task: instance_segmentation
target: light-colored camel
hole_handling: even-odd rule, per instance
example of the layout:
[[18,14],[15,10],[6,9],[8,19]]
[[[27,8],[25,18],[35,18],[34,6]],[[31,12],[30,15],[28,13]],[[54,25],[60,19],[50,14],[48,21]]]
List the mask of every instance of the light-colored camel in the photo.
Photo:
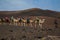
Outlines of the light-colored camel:
[[23,23],[23,27],[24,26],[31,26],[32,28],[34,20],[28,20],[30,21],[29,25],[27,24],[27,20],[26,19],[22,19]]
[[26,21],[26,19],[22,19],[22,25],[25,26],[26,26],[27,19]]
[[34,20],[30,20],[30,26],[33,27],[33,24]]
[[45,23],[45,19],[39,19],[39,25],[42,29],[43,26],[44,21]]
[[13,21],[14,25],[18,25],[19,20],[17,19],[13,19]]
[[37,27],[37,23],[42,29],[42,26],[45,21],[45,19],[37,19],[39,20],[38,23],[36,19],[35,22],[35,27]]
[[[38,26],[39,22],[39,18],[37,16],[34,20],[35,26],[36,28]],[[38,21],[37,22],[37,20],[38,20]]]
[[18,23],[19,21],[20,20],[14,19],[13,18],[14,23]]

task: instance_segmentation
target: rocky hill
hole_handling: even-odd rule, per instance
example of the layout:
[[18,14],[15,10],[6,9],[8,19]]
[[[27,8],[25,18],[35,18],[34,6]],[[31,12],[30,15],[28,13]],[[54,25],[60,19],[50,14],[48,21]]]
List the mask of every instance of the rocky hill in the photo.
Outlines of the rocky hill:
[[48,10],[44,10],[37,8],[30,8],[32,9],[28,9],[19,11],[0,11],[0,16],[44,16],[55,17],[60,18],[60,12]]

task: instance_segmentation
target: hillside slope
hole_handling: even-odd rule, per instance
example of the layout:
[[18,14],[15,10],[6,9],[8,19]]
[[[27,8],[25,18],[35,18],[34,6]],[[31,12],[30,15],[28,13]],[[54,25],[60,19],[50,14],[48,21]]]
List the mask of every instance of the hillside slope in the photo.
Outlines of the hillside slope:
[[44,10],[37,8],[31,8],[33,9],[29,9],[18,11],[0,11],[0,16],[47,16],[52,17],[56,17],[60,18],[60,12],[53,11],[49,10]]

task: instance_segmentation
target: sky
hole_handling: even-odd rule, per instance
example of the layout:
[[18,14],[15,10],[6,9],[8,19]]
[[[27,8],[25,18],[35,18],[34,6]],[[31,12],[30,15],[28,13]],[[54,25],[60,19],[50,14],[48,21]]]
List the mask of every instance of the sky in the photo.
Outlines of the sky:
[[49,10],[60,11],[60,0],[0,0],[0,11],[10,11],[19,10],[23,10],[33,8],[38,8],[46,10],[47,8]]

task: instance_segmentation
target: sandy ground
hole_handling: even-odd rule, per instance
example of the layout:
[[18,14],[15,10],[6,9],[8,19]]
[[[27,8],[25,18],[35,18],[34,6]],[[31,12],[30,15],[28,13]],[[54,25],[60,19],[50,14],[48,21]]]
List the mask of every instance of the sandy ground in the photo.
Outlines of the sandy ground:
[[38,25],[35,29],[35,27],[25,26],[19,26],[6,24],[1,24],[0,27],[0,40],[60,40],[60,27],[56,28],[51,28],[53,27],[49,28],[50,27],[47,28],[43,27],[45,28],[40,28]]

